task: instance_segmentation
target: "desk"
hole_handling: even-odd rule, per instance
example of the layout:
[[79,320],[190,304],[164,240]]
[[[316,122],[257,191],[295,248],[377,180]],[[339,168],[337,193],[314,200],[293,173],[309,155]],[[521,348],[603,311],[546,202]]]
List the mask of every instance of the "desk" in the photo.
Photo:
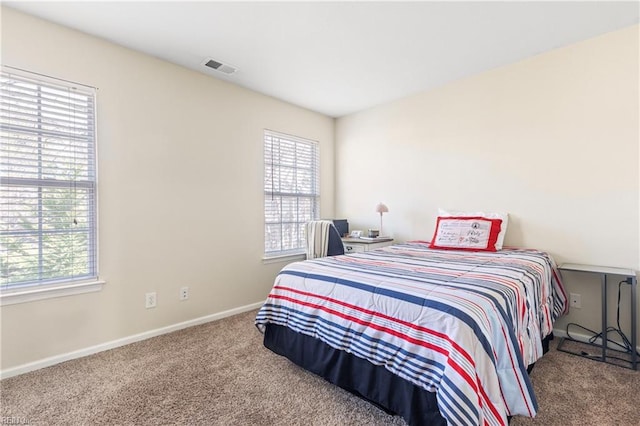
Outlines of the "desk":
[[[567,263],[563,264],[559,267],[559,271],[569,271],[596,274],[600,276],[601,284],[601,299],[602,307],[601,322],[602,344],[598,345],[586,343],[594,346],[601,346],[602,352],[601,358],[596,360],[609,363],[612,363],[607,360],[607,351],[617,351],[607,347],[607,275],[614,275],[626,277],[631,287],[631,336],[630,341],[632,348],[632,353],[630,362],[632,370],[637,370],[638,355],[637,352],[636,327],[637,321],[636,316],[637,292],[637,280],[635,271],[630,269]],[[562,348],[563,343],[567,340],[574,340],[568,337],[560,339],[557,349],[561,351],[577,355],[583,355]],[[617,363],[613,365],[623,366]]]
[[355,253],[360,252],[364,252],[372,250],[393,244],[393,238],[380,238],[370,239],[356,238],[346,237],[342,239],[345,250],[345,254]]

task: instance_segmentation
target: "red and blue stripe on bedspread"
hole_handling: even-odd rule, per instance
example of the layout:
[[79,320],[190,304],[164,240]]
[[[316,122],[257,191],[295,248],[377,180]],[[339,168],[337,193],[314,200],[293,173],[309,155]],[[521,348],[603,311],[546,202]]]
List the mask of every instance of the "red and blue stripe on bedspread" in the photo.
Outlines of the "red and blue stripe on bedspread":
[[274,323],[322,340],[329,345],[368,360],[427,390],[437,392],[439,410],[450,425],[507,425],[507,415],[535,416],[537,405],[525,367],[543,356],[541,338],[549,334],[556,318],[566,311],[566,297],[553,260],[548,254],[534,250],[505,250],[495,253],[434,250],[421,243],[406,243],[368,252],[299,262],[288,265],[281,271],[267,300],[257,316],[256,324],[260,327],[267,323]]

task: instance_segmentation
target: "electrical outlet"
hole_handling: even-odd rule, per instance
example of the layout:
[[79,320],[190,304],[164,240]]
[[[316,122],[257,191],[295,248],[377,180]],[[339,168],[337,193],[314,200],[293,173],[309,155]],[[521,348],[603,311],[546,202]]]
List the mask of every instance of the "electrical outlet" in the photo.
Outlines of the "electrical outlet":
[[155,308],[156,306],[156,292],[150,292],[145,294],[145,308],[149,309],[150,308]]
[[581,307],[581,295],[579,294],[574,293],[570,293],[570,306],[576,308],[580,309]]
[[180,290],[179,299],[182,300],[187,300],[189,297],[189,287],[182,287]]

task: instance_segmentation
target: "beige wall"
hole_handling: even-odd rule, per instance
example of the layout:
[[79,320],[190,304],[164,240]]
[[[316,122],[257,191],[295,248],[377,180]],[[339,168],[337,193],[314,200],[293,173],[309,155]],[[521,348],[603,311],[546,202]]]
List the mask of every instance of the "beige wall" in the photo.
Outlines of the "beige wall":
[[[2,7],[2,63],[98,87],[99,247],[100,276],[108,282],[102,292],[1,307],[2,370],[173,324],[247,305],[264,300],[282,263],[263,265],[263,189],[262,136],[266,128],[316,140],[321,143],[321,215],[328,218],[334,214],[334,123],[332,119],[86,35]],[[150,310],[144,309],[144,292],[157,291],[158,307]],[[190,299],[181,303],[177,296],[181,286],[190,286]]]
[[[391,232],[398,240],[428,239],[432,236],[438,207],[465,210],[507,211],[511,214],[505,244],[550,251],[558,263],[572,262],[640,269],[639,230],[639,114],[638,25],[566,47],[444,86],[440,88],[339,119],[336,125],[336,215],[349,218],[352,229],[378,226],[378,217],[374,212],[375,203],[383,200],[391,211],[384,216],[385,233]],[[562,330],[567,322],[573,321],[599,330],[600,300],[598,282],[582,275],[566,275],[567,290],[582,294],[583,307],[556,324]],[[624,288],[622,318],[628,321],[629,288]],[[611,288],[611,324],[615,324],[615,286]]]
[[[506,244],[546,249],[560,262],[581,262],[639,269],[638,27],[622,30],[444,86],[438,89],[337,120],[334,174],[334,128],[332,119],[2,7],[2,63],[98,87],[99,157],[100,272],[107,283],[102,292],[1,307],[2,370],[263,300],[281,263],[262,265],[262,130],[267,128],[321,141],[322,217],[347,217],[353,229],[378,226],[375,204],[382,200],[391,208],[384,218],[385,228],[400,240],[431,237],[437,208],[501,210],[511,213]],[[566,276],[567,290],[581,293],[584,308],[557,323],[562,328],[569,319],[597,329],[599,298],[596,281],[579,282],[580,275]],[[158,291],[158,308],[144,310],[143,295],[148,291]],[[189,301],[178,302],[178,289],[187,284],[192,291]]]

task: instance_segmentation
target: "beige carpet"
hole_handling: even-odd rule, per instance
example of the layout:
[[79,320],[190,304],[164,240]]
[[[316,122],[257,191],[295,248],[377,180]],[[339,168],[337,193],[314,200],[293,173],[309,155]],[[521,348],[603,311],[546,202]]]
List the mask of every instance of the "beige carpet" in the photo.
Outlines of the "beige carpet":
[[[253,325],[254,311],[191,328],[0,381],[2,424],[61,425],[120,424],[157,425],[404,425],[404,420],[392,416],[298,368],[285,359],[269,352],[261,345],[261,336]],[[541,408],[536,419],[514,418],[511,425],[640,425],[640,373],[588,360],[553,350],[538,363],[531,375]]]

